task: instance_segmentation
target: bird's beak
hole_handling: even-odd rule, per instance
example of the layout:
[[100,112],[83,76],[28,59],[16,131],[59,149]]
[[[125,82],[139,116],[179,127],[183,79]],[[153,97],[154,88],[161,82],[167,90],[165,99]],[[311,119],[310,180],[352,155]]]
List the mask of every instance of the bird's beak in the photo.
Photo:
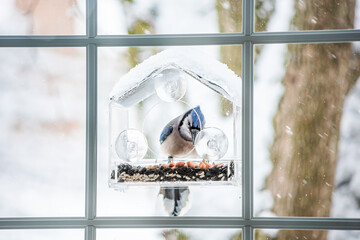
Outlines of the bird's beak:
[[192,141],[194,145],[195,143],[195,141],[196,137],[200,130],[196,129],[192,129],[189,131],[191,131]]

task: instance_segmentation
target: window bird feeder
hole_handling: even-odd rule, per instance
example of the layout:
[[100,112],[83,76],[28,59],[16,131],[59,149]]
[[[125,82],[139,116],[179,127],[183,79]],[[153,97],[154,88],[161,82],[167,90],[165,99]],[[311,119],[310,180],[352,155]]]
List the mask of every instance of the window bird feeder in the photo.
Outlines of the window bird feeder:
[[[110,166],[109,179],[109,186],[115,188],[122,188],[130,186],[146,185],[175,186],[202,185],[236,185],[240,183],[241,129],[241,79],[225,65],[199,51],[181,48],[166,50],[149,58],[132,69],[117,82],[110,95],[109,113],[110,125],[109,134],[110,138],[109,155]],[[227,111],[220,105],[226,101]]]

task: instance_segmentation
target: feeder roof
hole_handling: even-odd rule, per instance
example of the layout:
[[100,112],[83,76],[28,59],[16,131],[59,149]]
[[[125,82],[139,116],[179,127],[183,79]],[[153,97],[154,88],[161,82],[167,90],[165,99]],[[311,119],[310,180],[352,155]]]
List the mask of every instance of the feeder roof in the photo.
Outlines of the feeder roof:
[[110,99],[117,102],[126,107],[133,105],[150,96],[155,92],[154,83],[154,78],[165,69],[173,67],[180,69],[202,83],[237,105],[241,105],[241,78],[238,76],[224,64],[212,58],[201,51],[191,48],[171,48],[152,56],[133,68],[118,81],[112,90],[110,95]]

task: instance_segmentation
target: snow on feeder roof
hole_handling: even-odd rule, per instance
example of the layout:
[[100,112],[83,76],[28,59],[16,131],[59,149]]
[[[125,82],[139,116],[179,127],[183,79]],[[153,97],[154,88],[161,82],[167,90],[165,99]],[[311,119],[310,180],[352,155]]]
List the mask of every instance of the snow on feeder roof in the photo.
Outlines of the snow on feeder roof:
[[112,90],[109,98],[125,107],[129,107],[139,102],[155,93],[155,79],[163,70],[171,68],[179,69],[210,88],[237,105],[241,106],[241,88],[238,87],[242,79],[238,76],[224,64],[212,58],[201,51],[190,48],[172,48],[161,52],[147,59],[133,68],[119,80]]

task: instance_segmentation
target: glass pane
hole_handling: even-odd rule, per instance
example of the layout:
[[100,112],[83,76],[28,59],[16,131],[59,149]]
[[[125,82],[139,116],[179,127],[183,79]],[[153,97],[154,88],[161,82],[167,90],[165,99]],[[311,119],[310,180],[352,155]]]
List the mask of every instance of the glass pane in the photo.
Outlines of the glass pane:
[[97,229],[96,234],[96,238],[99,240],[113,239],[114,240],[126,239],[137,240],[141,240],[145,239],[150,240],[170,240],[174,239],[185,240],[201,240],[205,239],[218,240],[241,240],[241,229]]
[[81,48],[4,48],[0,50],[0,166],[0,192],[5,193],[0,195],[0,217],[55,216],[84,216],[85,170],[85,82],[85,51]]
[[330,0],[324,1],[302,0],[289,1],[273,0],[256,0],[255,5],[255,31],[288,31],[311,30],[351,29],[360,29],[360,19],[359,2],[351,0]]
[[346,239],[349,240],[356,240],[360,238],[360,231],[356,230],[328,230],[330,231],[324,230],[290,230],[268,229],[255,229],[254,240],[272,240],[299,239],[299,240],[304,239],[313,240],[317,239],[338,240]]
[[64,35],[85,34],[86,15],[85,10],[85,0],[3,0],[1,5],[0,16],[0,35]]
[[71,240],[83,240],[84,238],[84,230],[80,229],[28,229],[24,230],[0,230],[0,239],[15,240],[25,240],[23,239],[32,240],[60,240],[64,239]]
[[187,33],[207,33],[230,32],[242,32],[242,0],[184,0],[180,1],[174,0],[102,0],[98,2],[98,28],[99,34],[164,34]]
[[[99,48],[98,129],[98,216],[154,216],[169,215],[174,203],[179,204],[178,200],[164,201],[164,195],[176,187],[181,187],[173,193],[181,190],[182,207],[176,210],[180,215],[199,216],[241,216],[241,189],[240,185],[241,163],[241,113],[239,105],[239,94],[241,94],[241,78],[220,62],[224,62],[239,75],[241,71],[241,46],[207,46],[205,47],[181,47],[164,49],[155,47]],[[159,139],[164,128],[171,120],[198,106],[205,120],[204,128],[200,126],[197,130],[216,129],[225,135],[228,145],[221,159],[208,159],[208,166],[200,165],[202,158],[193,150],[195,142],[189,138],[186,143],[179,139],[179,145],[173,144],[168,146],[181,146],[178,153],[173,150],[166,150]],[[161,86],[165,78],[176,82],[175,92],[180,89],[184,95],[167,102],[167,89]],[[128,159],[123,153],[131,154],[130,150],[123,150],[122,146],[143,146],[148,150]],[[128,140],[135,135],[147,140],[147,143]],[[127,133],[127,145],[119,144],[123,133]],[[168,156],[174,154],[175,167],[170,167]],[[216,144],[223,144],[225,140],[215,140]],[[179,131],[177,127],[173,127],[175,134]],[[190,125],[195,128],[193,120]],[[176,83],[177,79],[184,81]],[[213,86],[217,86],[215,92]]]
[[360,218],[359,198],[360,154],[359,148],[360,132],[359,124],[360,118],[359,108],[360,104],[360,58],[358,42],[350,43],[270,45],[256,46],[257,55],[255,64],[254,95],[254,158],[255,216],[292,216]]

